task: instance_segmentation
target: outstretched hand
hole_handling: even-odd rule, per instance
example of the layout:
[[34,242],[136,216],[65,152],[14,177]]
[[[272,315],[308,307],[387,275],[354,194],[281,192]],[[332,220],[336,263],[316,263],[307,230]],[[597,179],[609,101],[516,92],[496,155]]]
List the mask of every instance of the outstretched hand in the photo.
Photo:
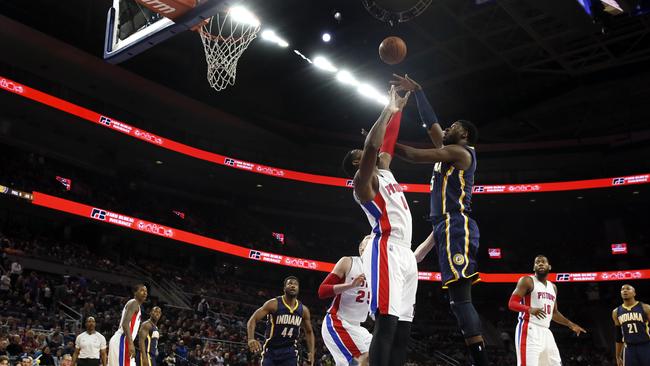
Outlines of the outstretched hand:
[[585,329],[578,325],[574,323],[570,323],[568,326],[570,330],[576,334],[576,336],[580,336],[581,333],[587,333],[587,331]]
[[421,86],[406,74],[403,77],[393,73],[394,80],[391,80],[390,83],[391,85],[395,86],[397,91],[410,91],[408,92],[415,91],[421,89]]
[[395,86],[391,86],[389,93],[389,102],[387,106],[391,113],[395,113],[401,110],[406,104],[410,95],[410,91],[406,93],[402,98],[397,91]]

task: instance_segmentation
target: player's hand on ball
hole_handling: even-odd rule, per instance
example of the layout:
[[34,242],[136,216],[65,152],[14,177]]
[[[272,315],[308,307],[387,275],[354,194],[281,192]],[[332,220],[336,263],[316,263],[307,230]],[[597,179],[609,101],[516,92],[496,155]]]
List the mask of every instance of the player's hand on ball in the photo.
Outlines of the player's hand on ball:
[[576,324],[572,323],[571,322],[568,326],[571,330],[573,332],[577,335],[575,336],[580,336],[581,333],[587,333],[585,329]]
[[261,351],[261,347],[260,343],[256,340],[255,339],[251,339],[249,340],[248,341],[248,346],[250,350],[252,353],[256,353]]
[[405,73],[404,77],[398,75],[393,73],[394,80],[391,80],[390,84],[396,86],[397,91],[415,91],[421,89],[421,86],[416,82],[410,78]]
[[538,319],[542,319],[546,318],[546,312],[541,308],[536,308],[532,307],[529,309],[529,313],[534,316],[538,318]]
[[362,274],[352,280],[352,288],[355,288],[360,287],[364,284],[366,279],[364,274]]

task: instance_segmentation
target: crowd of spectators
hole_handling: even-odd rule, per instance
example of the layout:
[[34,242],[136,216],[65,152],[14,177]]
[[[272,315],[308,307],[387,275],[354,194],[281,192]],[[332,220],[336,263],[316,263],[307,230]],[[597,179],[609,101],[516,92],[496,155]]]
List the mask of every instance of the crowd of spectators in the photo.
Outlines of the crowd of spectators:
[[[23,355],[39,359],[41,365],[62,365],[64,355],[74,352],[74,336],[80,332],[81,319],[93,315],[97,321],[97,330],[109,339],[119,322],[119,315],[129,293],[124,286],[107,284],[79,275],[45,273],[21,268],[20,256],[41,257],[67,264],[71,268],[87,265],[95,269],[103,260],[88,247],[51,240],[42,244],[39,240],[15,239],[0,235],[3,274],[0,283],[0,307],[4,309],[0,318],[0,354],[5,353],[20,361]],[[252,365],[259,360],[246,349],[245,321],[255,308],[265,300],[278,294],[278,289],[248,282],[230,265],[224,265],[216,276],[209,277],[197,270],[183,270],[170,263],[161,263],[140,259],[140,265],[150,271],[170,274],[192,297],[190,310],[165,305],[155,298],[150,298],[145,307],[149,309],[154,305],[163,305],[163,317],[159,326],[162,336],[159,349],[159,365]],[[464,365],[468,363],[460,335],[443,299],[434,291],[426,291],[419,298],[418,313],[427,315],[423,318],[416,315],[411,363],[415,365],[445,365],[445,359],[450,358]],[[558,338],[566,365],[608,365],[608,354],[589,343],[573,344],[574,340]],[[513,315],[502,311],[494,318],[500,331],[504,333],[503,345],[489,347],[494,365],[514,365],[514,345],[512,341]],[[332,366],[332,360],[321,342],[317,346],[318,365]],[[319,331],[325,306],[312,306],[314,329]],[[123,264],[104,262],[103,270],[119,274],[123,269]],[[308,304],[319,304],[311,292],[305,291],[303,299]],[[79,320],[65,311],[68,307],[81,313]],[[507,321],[499,323],[499,317],[506,317]]]

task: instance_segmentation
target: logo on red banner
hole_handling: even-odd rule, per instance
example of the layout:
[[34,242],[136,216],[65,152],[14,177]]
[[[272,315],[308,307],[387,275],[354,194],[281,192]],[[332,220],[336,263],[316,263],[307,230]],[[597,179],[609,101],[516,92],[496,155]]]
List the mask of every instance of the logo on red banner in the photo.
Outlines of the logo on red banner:
[[24,92],[24,88],[20,85],[6,79],[2,78],[0,78],[0,87],[9,91],[21,94]]
[[604,272],[600,273],[600,279],[609,281],[612,280],[622,280],[639,279],[643,277],[643,274],[639,271],[617,271],[615,272]]
[[117,130],[130,135],[130,131],[134,128],[124,123],[117,121],[105,116],[100,116],[100,118],[99,123],[100,123],[115,130]]
[[225,158],[224,160],[224,164],[238,169],[253,171],[255,164],[250,163],[235,159],[229,158]]
[[254,250],[250,250],[249,254],[249,258],[253,259],[254,260],[260,260],[262,255],[261,256],[261,252]]
[[107,212],[103,210],[97,208],[93,208],[90,217],[98,220],[105,221],[106,219]]
[[170,237],[174,236],[173,230],[164,226],[153,223],[143,221],[139,220],[137,224],[137,228],[138,230],[161,236]]
[[627,247],[627,243],[616,243],[611,245],[611,250],[613,255],[623,254],[627,254],[628,252]]
[[493,259],[501,259],[502,257],[500,248],[489,248],[488,251],[489,257]]
[[313,261],[304,259],[287,257],[284,260],[284,264],[288,266],[299,267],[311,269],[316,269],[317,267],[317,263]]
[[139,138],[159,145],[162,145],[164,141],[161,137],[155,135],[148,132],[137,129],[134,131],[134,135]]
[[255,169],[256,171],[260,173],[279,177],[282,177],[286,174],[283,170],[270,167],[266,166],[257,165]]

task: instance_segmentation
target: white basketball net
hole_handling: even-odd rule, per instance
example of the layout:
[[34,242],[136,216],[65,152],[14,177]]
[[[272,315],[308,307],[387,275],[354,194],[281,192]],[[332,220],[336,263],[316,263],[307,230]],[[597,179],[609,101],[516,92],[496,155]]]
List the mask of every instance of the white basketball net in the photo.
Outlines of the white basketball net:
[[258,21],[250,22],[242,22],[234,19],[230,10],[224,14],[218,14],[211,18],[208,24],[203,25],[199,31],[201,37],[205,52],[207,64],[207,78],[212,88],[218,91],[220,91],[235,83],[237,62],[252,40],[256,38],[260,25]]

